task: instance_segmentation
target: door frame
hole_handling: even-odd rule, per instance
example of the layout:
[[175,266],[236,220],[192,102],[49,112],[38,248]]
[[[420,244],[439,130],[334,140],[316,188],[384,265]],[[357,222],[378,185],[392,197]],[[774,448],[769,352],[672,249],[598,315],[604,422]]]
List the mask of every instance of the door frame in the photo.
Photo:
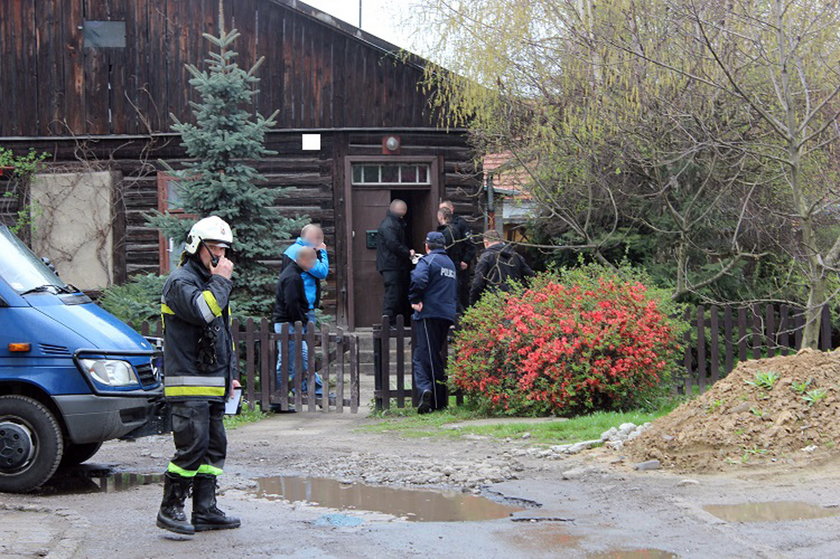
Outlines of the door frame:
[[[443,165],[440,157],[435,155],[420,156],[374,155],[353,155],[344,157],[344,216],[346,247],[343,263],[346,271],[347,295],[344,302],[346,306],[347,326],[350,331],[355,329],[355,284],[352,266],[353,260],[353,204],[352,163],[420,163],[429,164],[430,185],[363,185],[354,188],[369,190],[428,190],[433,201],[431,207],[436,209],[441,199],[442,184],[443,180],[442,173]],[[430,216],[432,220],[436,220],[436,213]]]

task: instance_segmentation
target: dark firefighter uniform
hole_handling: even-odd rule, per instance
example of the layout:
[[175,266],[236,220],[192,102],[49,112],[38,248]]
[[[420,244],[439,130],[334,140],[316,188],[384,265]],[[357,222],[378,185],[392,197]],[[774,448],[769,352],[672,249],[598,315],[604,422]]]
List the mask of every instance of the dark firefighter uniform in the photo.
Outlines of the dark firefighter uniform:
[[[162,514],[168,499],[180,502],[183,517],[183,502],[191,484],[194,496],[192,523],[197,531],[238,526],[240,522],[217,510],[215,501],[216,477],[222,473],[226,456],[227,441],[223,422],[224,404],[237,368],[229,324],[229,301],[233,285],[232,281],[219,275],[211,275],[197,257],[191,257],[180,267],[171,273],[164,286],[161,302],[165,342],[164,393],[171,409],[173,437],[176,451],[167,468],[167,485],[161,510]],[[175,494],[168,494],[171,486]]]

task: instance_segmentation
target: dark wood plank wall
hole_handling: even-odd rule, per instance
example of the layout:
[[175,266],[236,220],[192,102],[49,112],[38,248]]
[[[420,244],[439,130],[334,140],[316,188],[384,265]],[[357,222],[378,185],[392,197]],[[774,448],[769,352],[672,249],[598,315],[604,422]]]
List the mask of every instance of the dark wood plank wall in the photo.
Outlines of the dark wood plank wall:
[[[5,0],[0,3],[0,125],[0,136],[25,136],[101,134],[142,134],[169,130],[169,113],[188,120],[191,95],[185,63],[202,64],[210,45],[201,35],[216,30],[217,0]],[[278,127],[289,128],[385,126],[414,127],[431,125],[425,96],[416,88],[423,72],[331,26],[271,0],[238,0],[226,3],[227,27],[236,27],[242,35],[235,46],[243,66],[248,66],[261,56],[265,57],[257,106],[264,115],[279,109]],[[85,48],[81,27],[85,20],[126,21],[126,48]]]
[[[209,48],[201,33],[215,31],[217,0],[0,0],[0,136],[30,136],[3,144],[20,152],[32,148],[52,154],[52,167],[107,168],[122,174],[115,213],[121,238],[116,239],[116,278],[158,271],[158,233],[146,226],[144,214],[157,205],[157,161],[162,158],[175,166],[185,157],[177,137],[152,133],[169,131],[171,113],[188,121],[191,94],[184,63],[200,63]],[[346,155],[381,155],[381,139],[390,129],[402,136],[402,155],[439,156],[447,193],[479,231],[481,225],[476,200],[481,186],[464,133],[404,131],[432,126],[426,97],[417,89],[422,71],[336,29],[271,0],[238,0],[226,3],[226,21],[243,33],[236,46],[243,67],[264,55],[257,109],[265,115],[279,109],[277,129],[268,135],[267,144],[279,154],[257,164],[271,188],[284,189],[276,204],[288,216],[306,215],[324,226],[335,272],[331,277],[325,304],[327,313],[335,314],[343,296],[336,287],[346,284],[344,264],[345,242],[335,231],[343,231],[344,183],[342,157]],[[83,49],[81,25],[84,20],[126,20],[127,48]],[[301,152],[300,129],[321,129],[321,152]],[[71,135],[145,135],[134,139],[119,138],[34,140],[32,136],[64,136]],[[378,128],[383,131],[331,131],[327,128]],[[9,201],[3,213],[14,211]]]

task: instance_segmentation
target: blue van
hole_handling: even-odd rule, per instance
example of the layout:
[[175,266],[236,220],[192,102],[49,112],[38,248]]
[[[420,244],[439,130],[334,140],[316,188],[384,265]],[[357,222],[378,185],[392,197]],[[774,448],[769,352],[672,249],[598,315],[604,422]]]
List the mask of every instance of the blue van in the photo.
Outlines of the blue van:
[[36,488],[48,480],[60,465],[76,465],[92,457],[107,439],[132,438],[164,431],[168,420],[162,396],[162,354],[150,341],[92,302],[90,298],[65,282],[36,256],[6,227],[0,225],[0,491],[21,492]]

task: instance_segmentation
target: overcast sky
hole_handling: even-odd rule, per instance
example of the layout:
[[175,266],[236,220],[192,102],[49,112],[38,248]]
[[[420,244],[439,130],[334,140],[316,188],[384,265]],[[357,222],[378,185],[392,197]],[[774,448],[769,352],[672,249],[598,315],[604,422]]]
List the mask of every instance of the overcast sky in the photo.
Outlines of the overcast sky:
[[[410,0],[361,0],[362,8],[362,26],[363,30],[405,49],[412,50],[413,42],[405,28],[406,12],[410,4]],[[359,0],[304,0],[304,2],[333,16],[350,23],[357,27],[359,23]]]

